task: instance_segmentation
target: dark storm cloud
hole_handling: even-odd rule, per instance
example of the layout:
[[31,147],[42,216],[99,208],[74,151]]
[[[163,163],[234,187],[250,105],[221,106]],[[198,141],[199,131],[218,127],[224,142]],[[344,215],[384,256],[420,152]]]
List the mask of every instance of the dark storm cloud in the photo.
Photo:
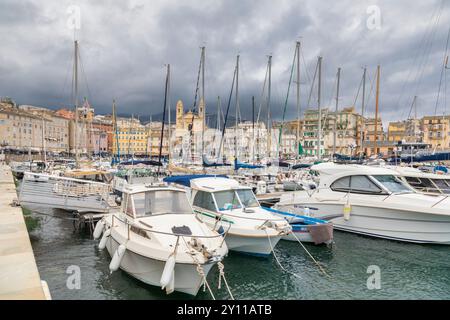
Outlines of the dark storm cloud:
[[[113,97],[117,100],[119,112],[123,114],[139,114],[144,118],[161,112],[162,107],[165,71],[165,64],[170,63],[172,71],[171,99],[173,108],[176,100],[181,99],[188,109],[193,102],[201,46],[206,45],[206,92],[208,112],[216,113],[216,96],[220,95],[224,107],[230,89],[236,55],[241,55],[240,98],[243,118],[251,117],[251,96],[255,95],[258,106],[268,55],[273,54],[272,110],[275,118],[281,118],[296,40],[301,39],[306,65],[301,65],[301,93],[302,109],[306,107],[317,56],[323,55],[323,105],[334,108],[334,85],[337,66],[342,68],[340,107],[353,105],[361,78],[363,65],[368,67],[367,89],[369,93],[377,64],[382,67],[380,107],[383,119],[390,120],[407,117],[414,94],[418,96],[419,115],[434,113],[449,18],[448,4],[441,7],[441,1],[413,4],[409,1],[320,1],[104,1],[2,1],[0,5],[0,35],[2,40],[0,54],[0,96],[10,96],[19,103],[46,106],[53,108],[70,105],[71,71],[74,32],[67,27],[69,5],[78,5],[81,10],[81,29],[76,33],[80,43],[82,66],[80,73],[80,95],[88,97],[98,113],[110,112]],[[369,30],[366,24],[368,18],[367,7],[376,4],[381,10],[381,29]],[[287,118],[295,116],[295,92],[292,86],[287,111]],[[374,87],[366,109],[368,114],[374,114]],[[315,88],[309,107],[316,107],[317,94]],[[437,113],[443,113],[444,107],[441,99]],[[359,99],[355,106],[361,108]]]

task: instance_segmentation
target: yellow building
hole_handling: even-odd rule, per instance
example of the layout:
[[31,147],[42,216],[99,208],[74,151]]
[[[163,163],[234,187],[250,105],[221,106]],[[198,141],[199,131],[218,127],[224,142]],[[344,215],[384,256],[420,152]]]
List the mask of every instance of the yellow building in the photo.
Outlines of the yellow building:
[[406,134],[406,122],[402,121],[399,121],[395,122],[390,122],[388,126],[388,141],[395,142],[401,141],[405,138]]
[[200,100],[198,113],[196,114],[191,111],[185,113],[183,104],[181,100],[178,100],[176,107],[176,127],[177,131],[190,130],[191,126],[194,132],[201,132],[203,127],[203,122],[205,107],[203,100]]
[[176,107],[176,121],[174,139],[171,140],[173,149],[178,150],[183,150],[183,154],[190,154],[191,158],[200,157],[203,144],[203,125],[206,133],[207,127],[204,123],[205,111],[205,105],[202,99],[201,99],[198,106],[198,113],[191,112],[193,111],[184,112],[183,104],[181,100],[178,101]]
[[113,134],[113,153],[116,154],[120,153],[120,155],[146,155],[148,152],[147,148],[148,134],[146,127],[140,124],[134,124],[131,126],[118,126],[117,135],[115,131]]
[[450,140],[449,136],[450,128],[450,116],[426,116],[422,118],[423,132],[423,142],[429,144],[434,148],[438,148],[447,149],[450,147]]
[[[151,156],[157,156],[159,155],[161,136],[162,122],[151,122],[146,125],[148,134],[148,151]],[[161,151],[162,156],[167,156],[169,153],[169,128],[168,124],[165,124],[164,129],[163,145]],[[171,126],[171,127],[173,131],[173,126]]]

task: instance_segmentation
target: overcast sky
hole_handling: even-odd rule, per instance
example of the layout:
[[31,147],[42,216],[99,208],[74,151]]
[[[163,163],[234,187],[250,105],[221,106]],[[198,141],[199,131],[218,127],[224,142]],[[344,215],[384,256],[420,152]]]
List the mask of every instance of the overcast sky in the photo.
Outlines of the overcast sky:
[[[177,99],[182,99],[187,110],[193,103],[201,46],[206,45],[206,74],[205,78],[207,113],[216,113],[217,96],[223,97],[222,104],[224,108],[230,90],[236,55],[240,54],[241,60],[239,84],[240,102],[243,118],[251,119],[251,96],[254,95],[258,107],[266,69],[267,55],[273,55],[271,108],[274,118],[281,118],[296,41],[301,40],[304,59],[301,64],[301,109],[317,107],[316,87],[309,106],[307,105],[311,82],[318,56],[323,56],[322,80],[322,105],[334,107],[336,69],[342,67],[339,107],[353,105],[361,79],[363,66],[367,66],[367,114],[373,114],[375,109],[375,73],[377,64],[381,64],[380,101],[380,114],[384,121],[407,118],[414,95],[418,95],[417,104],[417,115],[434,114],[450,21],[450,5],[440,1],[361,1],[266,1],[262,0],[182,1],[154,1],[132,0],[110,1],[27,1],[1,0],[0,5],[0,96],[10,96],[18,103],[56,108],[70,105],[74,31],[69,27],[75,16],[69,7],[74,4],[80,8],[80,29],[75,32],[79,41],[82,66],[80,73],[80,96],[87,96],[97,113],[111,113],[112,98],[116,98],[119,114],[140,114],[142,119],[162,112],[164,92],[165,64],[170,63],[172,71],[171,95],[172,109]],[[444,71],[437,114],[445,112],[446,77]],[[286,118],[295,117],[295,85],[291,89]],[[356,103],[357,110],[361,110],[361,92]]]

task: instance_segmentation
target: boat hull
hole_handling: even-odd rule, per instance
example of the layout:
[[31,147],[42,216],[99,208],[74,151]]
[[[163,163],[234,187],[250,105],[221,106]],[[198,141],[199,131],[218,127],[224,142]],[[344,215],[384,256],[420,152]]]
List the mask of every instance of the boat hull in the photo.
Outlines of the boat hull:
[[272,247],[274,248],[281,239],[281,235],[274,236],[270,236],[270,243],[267,236],[245,236],[233,234],[229,233],[226,237],[225,241],[229,250],[235,251],[241,253],[257,256],[265,257],[270,255],[272,251]]
[[[314,210],[314,217],[332,222],[335,229],[343,231],[361,234],[376,237],[408,242],[421,243],[450,244],[450,216],[434,214],[428,214],[423,212],[370,207],[368,206],[352,204],[351,209],[350,217],[348,221],[343,218],[343,203],[330,203],[312,202],[304,201],[301,206],[308,206],[318,210]],[[303,209],[290,205],[279,204],[278,208],[284,210],[301,213]]]
[[309,232],[299,231],[292,231],[292,232],[282,237],[282,240],[291,241],[293,241],[298,242],[296,241],[305,242],[309,242],[313,243],[314,242],[310,233]]
[[[161,287],[160,281],[166,262],[146,257],[129,250],[126,250],[120,265],[120,269],[129,274],[133,277],[147,284],[154,286]],[[174,285],[174,290],[195,296],[202,285],[202,278],[198,273],[196,264],[183,264],[177,263],[175,266],[174,276],[175,274]],[[111,257],[113,256],[119,245],[119,244],[113,237],[109,237],[106,247]],[[214,263],[202,265],[206,277],[214,264]]]

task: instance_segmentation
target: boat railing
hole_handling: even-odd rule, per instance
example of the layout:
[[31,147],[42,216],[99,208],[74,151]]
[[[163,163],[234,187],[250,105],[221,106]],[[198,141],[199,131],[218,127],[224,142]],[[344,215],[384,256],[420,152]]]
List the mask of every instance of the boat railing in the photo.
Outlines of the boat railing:
[[218,215],[220,219],[223,216],[232,217],[242,219],[252,220],[257,221],[286,221],[282,218],[273,218],[269,219],[265,218],[258,218],[241,216],[235,215],[225,212],[216,212],[216,215]]
[[198,235],[192,235],[169,232],[159,231],[148,228],[145,228],[136,224],[136,223],[128,221],[127,219],[122,219],[116,216],[117,215],[112,215],[112,218],[111,227],[115,227],[115,220],[118,220],[123,223],[126,224],[127,228],[128,236],[128,240],[130,240],[131,227],[134,227],[147,232],[172,236],[177,237],[203,238],[218,238],[224,236],[227,232],[224,231],[222,232],[215,231],[217,232],[217,234],[212,236]]
[[68,205],[68,201],[90,199],[98,204],[102,203],[102,206],[107,207],[112,207],[111,196],[112,189],[110,185],[103,183],[72,178],[26,172],[22,182],[20,194],[21,201],[29,202],[34,199],[36,201],[45,201],[43,200],[36,200],[36,197],[40,197],[40,199],[46,198],[45,202],[59,204],[63,203]]

